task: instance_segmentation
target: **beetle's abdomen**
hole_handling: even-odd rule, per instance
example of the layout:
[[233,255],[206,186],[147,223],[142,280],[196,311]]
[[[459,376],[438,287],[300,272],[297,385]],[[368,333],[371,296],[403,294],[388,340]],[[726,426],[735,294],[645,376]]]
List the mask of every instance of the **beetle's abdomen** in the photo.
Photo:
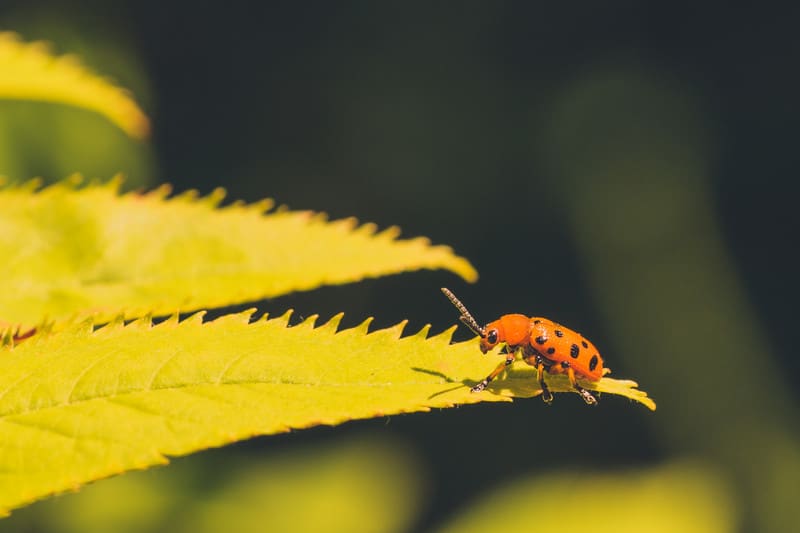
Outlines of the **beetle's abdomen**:
[[545,318],[533,317],[530,321],[530,346],[533,350],[544,358],[555,363],[547,369],[552,373],[562,373],[566,371],[566,366],[561,364],[566,362],[578,375],[593,381],[599,380],[603,375],[603,361],[596,347],[587,339],[580,334]]

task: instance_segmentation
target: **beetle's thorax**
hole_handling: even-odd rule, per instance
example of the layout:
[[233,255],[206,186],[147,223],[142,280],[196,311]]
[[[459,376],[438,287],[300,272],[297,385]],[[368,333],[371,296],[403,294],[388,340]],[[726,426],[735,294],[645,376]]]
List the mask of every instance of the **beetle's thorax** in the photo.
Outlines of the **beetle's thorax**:
[[530,320],[527,316],[520,314],[509,314],[501,317],[498,321],[502,326],[504,334],[502,338],[509,346],[517,346],[528,342],[530,334]]
[[[499,319],[488,324],[485,329],[488,332],[497,331],[497,344],[505,342],[509,347],[515,347],[523,344],[528,341],[530,334],[530,319],[524,315],[518,314],[509,314],[503,316]],[[483,338],[481,344],[481,349],[485,353],[494,346],[488,343],[487,338]]]

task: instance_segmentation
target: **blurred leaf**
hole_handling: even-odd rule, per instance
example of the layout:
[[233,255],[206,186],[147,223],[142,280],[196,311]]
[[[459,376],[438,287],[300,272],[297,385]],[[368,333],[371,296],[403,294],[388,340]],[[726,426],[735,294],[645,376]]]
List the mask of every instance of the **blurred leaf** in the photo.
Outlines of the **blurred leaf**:
[[[290,450],[270,454],[267,446],[260,455],[247,454],[243,457],[223,451],[205,453],[175,461],[169,468],[135,472],[86,487],[79,493],[66,495],[33,505],[0,522],[0,531],[48,531],[54,533],[136,533],[144,531],[164,531],[201,533],[205,531],[274,531],[359,532],[366,528],[375,533],[408,530],[408,522],[415,517],[424,495],[419,464],[407,446],[376,438],[358,438],[353,440],[308,446],[292,446]],[[301,501],[301,512],[286,512],[297,508]]]
[[98,176],[112,176],[122,172],[125,176],[125,190],[141,189],[153,183],[156,175],[153,148],[150,144],[135,141],[101,115],[70,106],[43,104],[39,102],[0,99],[0,174],[7,182],[20,183],[29,180],[31,176],[41,176],[45,183],[56,183],[80,168],[85,175]]
[[478,502],[469,505],[466,510],[440,531],[444,533],[455,532],[459,533],[492,531],[500,528],[504,531],[550,531],[562,533],[605,533],[675,533],[723,533],[736,531],[736,515],[729,489],[711,472],[689,465],[676,464],[653,470],[618,474],[563,473],[528,479],[500,488]]
[[[426,338],[428,327],[410,337],[400,338],[404,324],[367,334],[368,320],[358,327],[336,332],[340,315],[315,330],[313,317],[294,327],[287,327],[289,316],[248,324],[250,313],[240,313],[203,324],[200,314],[179,323],[174,319],[153,327],[145,318],[124,327],[119,320],[93,332],[90,324],[71,326],[56,334],[34,336],[0,356],[0,511],[6,511],[52,493],[73,489],[91,480],[167,462],[166,456],[176,456],[254,436],[323,424],[337,424],[355,418],[364,418],[486,401],[510,401],[505,395],[531,396],[540,392],[528,372],[512,372],[495,386],[506,388],[502,395],[487,391],[473,395],[468,389],[486,374],[487,362],[473,342],[450,344],[452,329],[432,338]],[[569,383],[557,376],[550,380],[552,391],[569,391]],[[603,391],[615,381],[604,377],[596,388]]]
[[[190,509],[179,530],[194,533],[229,531],[245,532],[284,531],[334,532],[351,533],[366,531],[374,533],[406,531],[417,512],[422,497],[418,469],[406,448],[377,441],[361,441],[334,447],[287,453],[275,459],[239,469],[232,483],[218,494],[199,502]],[[300,512],[286,512],[294,508]]]
[[168,531],[159,526],[191,496],[196,496],[184,482],[188,476],[179,471],[171,478],[165,478],[164,473],[173,473],[174,468],[149,470],[115,478],[102,483],[88,485],[80,493],[68,494],[32,505],[0,521],[0,532],[21,532],[106,533],[136,533],[152,531]]
[[43,42],[23,43],[14,33],[0,31],[0,98],[42,101],[70,105],[94,111],[103,115],[131,136],[140,139],[146,137],[149,131],[149,121],[127,92],[93,73],[82,65],[72,56],[53,57]]
[[[658,72],[625,68],[574,78],[547,107],[552,111],[549,128],[542,132],[540,154],[549,165],[554,187],[560,190],[561,212],[573,235],[595,301],[604,314],[620,359],[667,398],[657,429],[665,447],[713,458],[729,470],[747,513],[748,531],[784,532],[797,515],[796,506],[789,497],[777,497],[800,478],[800,445],[796,396],[781,376],[789,375],[772,354],[770,336],[743,280],[717,212],[719,197],[711,123],[695,92],[696,87]],[[746,400],[736,394],[733,409],[731,391],[748,391]],[[699,364],[713,372],[686,371]]]
[[134,193],[119,195],[116,182],[108,185],[92,185],[79,189],[66,182],[34,192],[31,184],[0,189],[0,255],[5,259],[0,267],[0,319],[8,323],[34,327],[45,318],[53,321],[91,314],[101,323],[123,313],[129,319],[150,313],[161,315],[240,303],[333,284],[340,284],[409,270],[446,268],[473,282],[478,277],[472,266],[445,246],[432,246],[426,238],[398,240],[399,229],[392,227],[377,234],[375,224],[358,225],[354,218],[330,222],[321,215],[306,211],[280,210],[265,214],[273,204],[269,201],[247,206],[239,204],[217,208],[224,195],[220,189],[202,200],[189,193],[167,200],[168,187],[145,194]]

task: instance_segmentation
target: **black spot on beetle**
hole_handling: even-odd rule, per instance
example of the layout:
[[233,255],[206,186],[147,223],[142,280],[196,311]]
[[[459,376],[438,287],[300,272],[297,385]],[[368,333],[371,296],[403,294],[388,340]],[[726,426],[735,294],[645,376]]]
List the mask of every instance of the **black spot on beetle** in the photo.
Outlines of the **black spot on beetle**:
[[570,348],[570,356],[576,359],[579,355],[580,348],[575,344],[572,344]]
[[548,340],[547,337],[543,336],[539,336],[535,338],[535,342],[541,345],[545,344],[547,341]]
[[564,334],[563,331],[557,329],[555,330],[554,331],[555,335],[560,338],[563,337]]
[[586,341],[585,340],[581,342],[581,343],[583,347],[583,348],[588,349],[588,345]]
[[593,355],[591,359],[589,365],[589,367],[590,371],[594,371],[597,365],[599,360],[597,355]]
[[547,353],[551,355],[555,353],[555,351],[556,351],[554,347],[551,347],[547,349]]
[[561,367],[566,369],[570,367],[570,365],[568,361],[564,361],[562,362],[561,363]]
[[534,319],[534,324],[538,324],[541,323],[541,320],[537,320],[539,319],[535,320]]

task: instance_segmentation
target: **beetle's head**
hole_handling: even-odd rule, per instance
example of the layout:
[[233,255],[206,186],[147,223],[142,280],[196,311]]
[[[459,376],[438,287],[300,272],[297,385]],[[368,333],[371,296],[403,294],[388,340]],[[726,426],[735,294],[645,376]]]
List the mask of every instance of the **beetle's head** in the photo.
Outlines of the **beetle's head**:
[[488,324],[485,328],[482,328],[480,343],[481,352],[485,354],[491,350],[504,340],[503,328],[500,320]]

